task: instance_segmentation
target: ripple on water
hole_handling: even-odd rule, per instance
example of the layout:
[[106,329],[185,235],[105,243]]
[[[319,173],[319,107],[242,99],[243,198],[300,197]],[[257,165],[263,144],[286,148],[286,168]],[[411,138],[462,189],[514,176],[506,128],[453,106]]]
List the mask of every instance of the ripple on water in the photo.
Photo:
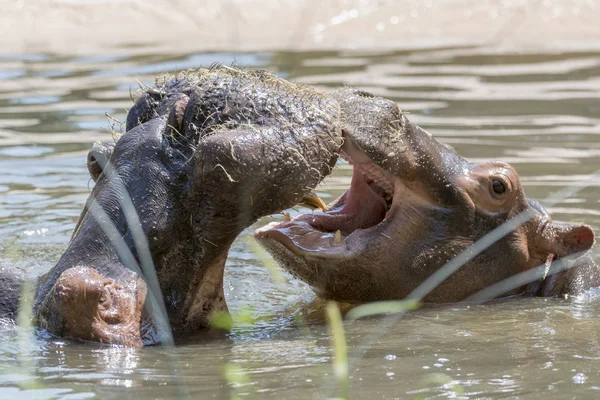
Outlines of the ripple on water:
[[33,157],[40,156],[44,154],[52,152],[53,150],[52,148],[41,146],[15,146],[9,147],[0,148],[0,156],[15,157]]
[[[21,267],[34,276],[54,265],[67,243],[91,186],[84,158],[94,140],[111,140],[105,111],[121,120],[130,106],[129,91],[137,90],[136,80],[151,85],[155,74],[219,62],[271,69],[283,77],[328,88],[347,83],[394,99],[414,120],[472,161],[501,157],[515,164],[528,195],[541,200],[570,185],[583,189],[550,209],[558,220],[585,222],[600,228],[600,185],[589,174],[600,169],[599,136],[600,52],[586,48],[567,54],[486,46],[451,46],[438,43],[386,52],[313,52],[153,54],[89,56],[39,54],[0,56],[0,264]],[[0,325],[0,398],[30,397],[75,399],[92,397],[119,398],[131,387],[139,398],[174,397],[185,392],[195,397],[305,398],[315,396],[336,396],[337,383],[333,374],[329,333],[321,323],[303,324],[297,321],[312,306],[312,290],[285,273],[279,281],[265,267],[265,261],[249,246],[253,228],[282,216],[273,216],[244,231],[232,248],[226,268],[225,294],[232,313],[251,313],[257,324],[236,326],[231,334],[187,343],[178,348],[120,349],[34,336],[24,354],[18,337],[28,329]],[[365,347],[364,342],[377,326],[378,319],[346,322],[351,393],[354,398],[457,397],[457,392],[473,398],[535,396],[559,399],[567,395],[586,397],[600,378],[596,364],[600,350],[598,293],[566,301],[531,299],[490,304],[479,307],[452,307],[415,312],[390,325]],[[336,171],[317,189],[324,199],[333,200],[349,186],[351,172],[348,163],[340,162]],[[361,4],[321,26],[324,30],[371,11],[372,2]],[[410,11],[377,20],[386,30],[410,17]],[[234,364],[238,382],[226,383],[223,368]],[[292,216],[307,210],[293,209]]]

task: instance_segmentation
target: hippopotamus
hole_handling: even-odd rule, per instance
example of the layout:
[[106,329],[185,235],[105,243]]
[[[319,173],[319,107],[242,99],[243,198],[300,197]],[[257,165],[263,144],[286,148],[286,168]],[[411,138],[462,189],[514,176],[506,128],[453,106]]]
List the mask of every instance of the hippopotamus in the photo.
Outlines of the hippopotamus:
[[425,303],[448,303],[462,301],[489,287],[517,274],[554,261],[575,257],[578,261],[572,270],[550,269],[537,285],[525,285],[502,295],[521,294],[550,295],[575,294],[600,285],[600,271],[591,258],[583,255],[594,244],[594,233],[589,226],[555,222],[540,204],[526,197],[515,169],[504,161],[469,163],[448,146],[440,143],[433,136],[410,121],[394,102],[360,90],[345,88],[330,95],[341,105],[344,144],[340,153],[354,168],[350,187],[343,195],[329,205],[329,211],[302,214],[291,220],[271,223],[255,231],[255,237],[287,271],[311,285],[318,295],[328,299],[350,303],[411,298],[423,282],[459,254],[468,252],[472,245],[489,232],[511,220],[517,222],[502,237],[470,259],[433,289],[424,291],[417,297]]
[[[161,331],[160,316],[165,314],[175,340],[207,328],[212,314],[227,310],[223,292],[224,265],[230,246],[239,233],[262,216],[275,213],[303,201],[309,193],[334,167],[342,143],[339,104],[333,99],[309,87],[293,84],[264,71],[244,70],[221,66],[190,72],[177,78],[163,79],[142,94],[128,113],[125,132],[116,143],[95,145],[88,154],[87,165],[95,185],[86,203],[67,248],[54,267],[36,280],[33,307],[33,323],[55,335],[132,347],[156,343],[167,336]],[[15,290],[5,291],[0,316],[15,317],[23,275],[6,272],[0,282],[8,281]]]

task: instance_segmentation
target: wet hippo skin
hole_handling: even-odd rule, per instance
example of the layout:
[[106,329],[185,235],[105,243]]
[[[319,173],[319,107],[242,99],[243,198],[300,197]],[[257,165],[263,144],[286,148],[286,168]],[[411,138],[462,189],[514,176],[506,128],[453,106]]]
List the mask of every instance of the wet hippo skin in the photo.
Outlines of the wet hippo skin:
[[[590,227],[555,223],[539,204],[525,197],[514,169],[504,162],[471,164],[409,121],[393,102],[353,89],[343,89],[328,95],[280,79],[268,73],[219,67],[160,82],[141,96],[127,115],[126,132],[117,143],[96,144],[88,155],[88,168],[95,184],[68,247],[55,267],[36,281],[34,310],[35,323],[53,334],[106,343],[139,346],[160,341],[147,301],[155,273],[172,333],[177,339],[206,328],[212,313],[228,310],[223,296],[223,269],[229,247],[237,235],[260,217],[299,203],[331,171],[339,152],[354,166],[351,188],[324,213],[318,212],[258,230],[256,236],[284,267],[313,286],[324,297],[351,302],[404,298],[431,274],[486,233],[523,212],[532,214],[529,219],[453,274],[424,299],[430,302],[456,302],[515,274],[554,259],[561,260],[590,248],[595,239]],[[549,275],[543,283],[518,289],[544,295],[575,293],[600,283],[597,268],[589,258],[581,257],[577,268]],[[19,290],[7,291],[2,315],[12,317],[17,311]],[[20,274],[7,275],[16,288],[23,281]],[[150,270],[143,268],[145,248],[153,264]],[[117,237],[122,240],[126,251],[116,249]],[[135,215],[127,211],[128,200]]]
[[[431,135],[409,121],[394,102],[348,87],[332,94],[341,106],[344,143],[341,155],[354,167],[350,189],[329,206],[329,211],[301,215],[290,221],[270,224],[256,231],[255,236],[286,270],[310,284],[321,297],[348,302],[359,302],[405,298],[436,271],[492,230],[513,218],[525,218],[499,240],[462,266],[425,295],[424,302],[444,303],[461,301],[516,274],[555,261],[540,283],[520,287],[502,295],[523,293],[549,296],[580,293],[592,287],[600,286],[600,272],[590,256],[583,254],[594,244],[594,234],[587,225],[562,224],[555,222],[540,204],[526,197],[515,169],[507,163],[496,161],[475,164],[467,162],[451,148],[436,141]],[[559,261],[569,261],[574,268],[565,270],[557,267]]]
[[[95,144],[88,157],[88,168],[95,183],[67,248],[55,267],[37,279],[33,311],[35,324],[56,335],[129,346],[153,344],[160,340],[148,303],[154,275],[158,282],[173,336],[177,339],[208,327],[210,314],[228,309],[223,295],[223,270],[229,247],[238,234],[261,216],[278,212],[299,203],[334,167],[342,143],[339,123],[339,106],[335,100],[308,87],[292,84],[267,72],[217,67],[190,72],[178,78],[163,79],[142,94],[128,113],[125,134],[114,144]],[[5,302],[0,307],[3,316],[12,317],[17,311],[19,289],[4,292]],[[7,274],[0,283],[14,279]]]

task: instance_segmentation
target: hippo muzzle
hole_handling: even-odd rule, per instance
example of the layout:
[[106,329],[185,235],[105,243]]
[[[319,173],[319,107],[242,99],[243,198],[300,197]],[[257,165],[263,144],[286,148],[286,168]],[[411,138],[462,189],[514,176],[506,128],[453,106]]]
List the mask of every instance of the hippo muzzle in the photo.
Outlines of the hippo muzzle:
[[39,308],[37,315],[38,326],[60,336],[130,347],[141,347],[150,337],[145,337],[144,322],[142,317],[147,288],[145,281],[135,274],[127,270],[120,271],[121,276],[125,271],[125,275],[116,280],[103,275],[95,269],[87,267],[72,267],[62,273]]

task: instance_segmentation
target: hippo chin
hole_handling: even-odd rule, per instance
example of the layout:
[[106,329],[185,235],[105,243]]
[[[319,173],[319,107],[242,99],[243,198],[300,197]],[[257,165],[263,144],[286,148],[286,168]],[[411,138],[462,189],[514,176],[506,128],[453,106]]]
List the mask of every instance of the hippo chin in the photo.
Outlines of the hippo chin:
[[[54,268],[37,280],[33,311],[36,324],[56,335],[129,346],[157,343],[156,322],[147,307],[162,306],[160,291],[164,299],[164,310],[175,339],[208,327],[210,314],[227,310],[223,292],[223,273],[229,247],[240,232],[261,217],[295,205],[331,171],[337,159],[342,140],[339,124],[339,106],[336,101],[307,87],[292,84],[263,71],[247,71],[223,67],[197,70],[181,78],[166,81],[147,91],[139,98],[128,114],[125,134],[114,144],[96,144],[88,156],[88,168],[96,184],[88,199],[68,247]],[[4,316],[13,316],[18,306],[18,289],[2,311]],[[152,291],[152,282],[158,282],[161,288]],[[150,294],[159,300],[151,303]]]
[[[312,286],[318,295],[340,301],[357,302],[405,298],[431,275],[490,231],[518,215],[528,215],[524,223],[516,224],[513,230],[461,267],[425,296],[424,302],[441,303],[461,301],[490,286],[514,275],[550,261],[588,250],[594,244],[594,234],[588,226],[555,223],[539,204],[526,198],[515,169],[503,162],[469,163],[450,148],[439,143],[429,134],[410,122],[393,102],[358,90],[344,89],[332,95],[341,104],[344,142],[341,155],[354,167],[350,189],[331,204],[329,211],[305,214],[281,223],[272,223],[256,231],[255,236],[283,267]],[[536,288],[524,287],[513,292],[533,291],[543,295],[573,293],[600,285],[600,272],[588,257],[577,273],[571,270]]]

